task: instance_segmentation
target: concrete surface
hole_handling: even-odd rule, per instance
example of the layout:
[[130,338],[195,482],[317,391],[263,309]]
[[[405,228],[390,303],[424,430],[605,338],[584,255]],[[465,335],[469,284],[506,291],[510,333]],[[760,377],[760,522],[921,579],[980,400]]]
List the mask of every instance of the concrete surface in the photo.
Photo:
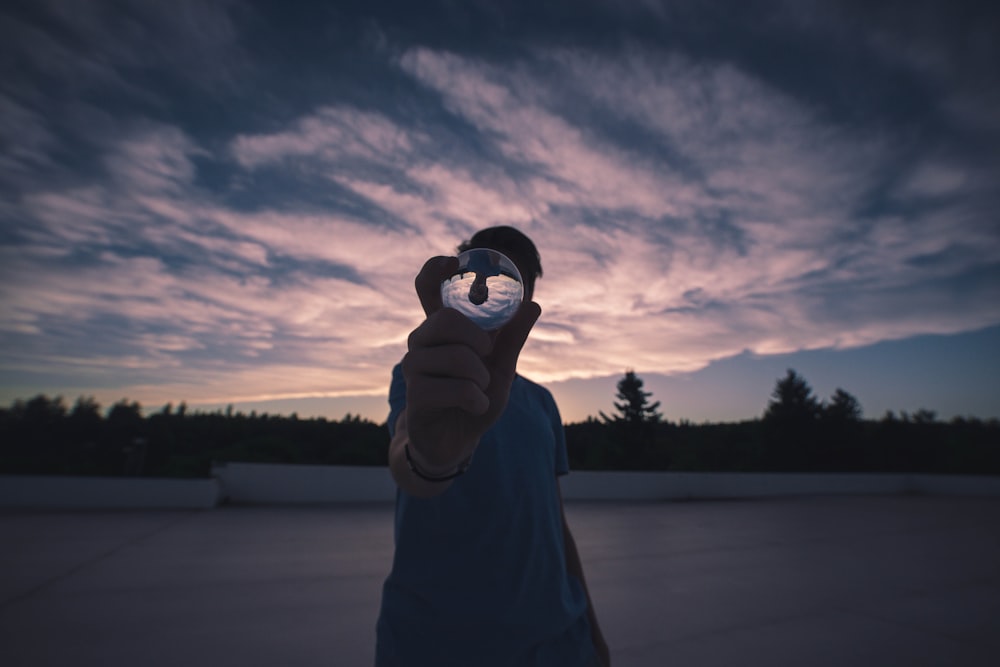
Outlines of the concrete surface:
[[[745,665],[1000,665],[1000,499],[908,496],[866,497],[854,496],[681,503],[569,503],[566,510],[581,551],[595,604],[613,651],[614,665],[621,667]],[[0,511],[0,664],[9,667],[144,665],[341,666],[370,665],[380,587],[392,555],[390,504],[316,507],[225,507],[210,511],[75,512]]]

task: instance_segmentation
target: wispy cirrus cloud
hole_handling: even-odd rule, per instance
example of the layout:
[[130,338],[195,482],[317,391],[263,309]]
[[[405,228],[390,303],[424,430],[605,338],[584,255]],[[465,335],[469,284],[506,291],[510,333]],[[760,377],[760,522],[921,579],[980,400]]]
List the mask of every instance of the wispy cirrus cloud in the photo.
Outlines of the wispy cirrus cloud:
[[[76,48],[27,18],[15,42],[30,70],[77,84],[65,114],[42,111],[59,96],[26,76],[0,90],[6,187],[16,195],[3,204],[1,367],[21,385],[106,386],[144,402],[383,393],[388,369],[404,353],[406,336],[422,315],[411,282],[421,263],[488,225],[511,224],[529,233],[541,249],[545,274],[537,294],[545,312],[521,358],[525,374],[546,381],[613,375],[628,367],[663,373],[691,371],[746,350],[762,354],[859,345],[920,334],[968,331],[1000,322],[1000,235],[994,214],[996,161],[972,158],[946,141],[915,141],[913,127],[846,121],[842,111],[739,60],[634,40],[613,44],[531,45],[502,54],[408,44],[366,55],[390,93],[336,94],[265,104],[267,118],[226,109],[231,124],[205,122],[183,99],[252,101],[254,82],[268,81],[243,38],[256,13],[224,3],[192,4],[156,30],[159,11],[126,2],[134,27],[89,5],[42,9],[77,36]],[[183,84],[179,102],[158,81],[182,81],[193,61],[212,63]],[[870,53],[900,52],[876,29],[866,37]],[[906,67],[938,72],[947,55],[922,64],[903,54]],[[847,20],[834,13],[830,23],[801,23],[814,36]],[[68,134],[83,147],[73,162],[64,162]],[[95,104],[83,91],[114,93],[107,104]],[[191,36],[191,52],[178,51],[180,36]]]
[[[175,128],[152,127],[122,139],[106,157],[110,177],[105,184],[31,195],[23,200],[22,244],[6,253],[3,330],[17,351],[17,368],[61,367],[84,378],[94,370],[88,359],[99,358],[106,371],[131,369],[135,387],[169,387],[192,399],[236,393],[254,395],[311,392],[372,391],[383,382],[355,374],[358,366],[370,365],[371,350],[397,344],[419,309],[406,302],[392,329],[394,307],[363,276],[392,265],[391,253],[383,252],[384,235],[337,216],[296,216],[267,211],[240,214],[225,207],[194,185],[192,156],[204,153]],[[259,370],[262,377],[272,377],[273,366],[289,370],[282,383],[234,383],[233,378]],[[364,260],[360,232],[369,235],[368,260]],[[318,368],[325,369],[322,387],[303,379],[320,375]],[[155,360],[155,364],[136,364],[135,359]],[[384,316],[371,309],[381,305]]]
[[291,128],[276,133],[263,135],[240,135],[232,143],[232,150],[239,164],[250,169],[260,166],[298,158],[311,158],[337,165],[349,164],[353,160],[383,162],[392,156],[406,155],[412,151],[414,142],[426,142],[426,138],[405,131],[380,113],[335,107],[326,107],[297,120]]
[[[446,106],[494,138],[507,157],[539,174],[520,189],[534,195],[532,209],[547,211],[538,231],[557,270],[564,255],[573,259],[545,295],[555,306],[554,316],[573,322],[589,316],[577,331],[588,347],[600,345],[601,359],[574,364],[574,345],[549,346],[538,356],[562,373],[609,373],[629,364],[664,370],[681,370],[747,349],[768,354],[812,347],[854,345],[916,333],[915,321],[933,331],[952,331],[986,325],[999,315],[994,307],[959,315],[953,307],[934,313],[927,305],[948,300],[949,286],[919,285],[927,273],[911,261],[965,236],[985,266],[997,256],[997,238],[976,214],[960,219],[940,214],[858,216],[858,211],[873,205],[874,192],[899,168],[902,157],[890,141],[829,122],[819,113],[728,65],[708,67],[666,54],[634,52],[616,60],[573,51],[541,54],[551,78],[464,61],[453,55],[419,51],[404,58],[403,67],[443,95]],[[594,127],[575,126],[558,113],[558,101],[569,86],[591,111],[630,125],[658,142],[660,150],[629,155]],[[954,173],[942,184],[940,171],[892,192],[897,204],[960,184]],[[941,290],[902,321],[896,287]],[[565,228],[595,227],[589,235],[564,234]],[[823,314],[836,311],[854,316],[835,322]],[[967,271],[969,257],[951,270]],[[710,350],[703,344],[712,330]]]

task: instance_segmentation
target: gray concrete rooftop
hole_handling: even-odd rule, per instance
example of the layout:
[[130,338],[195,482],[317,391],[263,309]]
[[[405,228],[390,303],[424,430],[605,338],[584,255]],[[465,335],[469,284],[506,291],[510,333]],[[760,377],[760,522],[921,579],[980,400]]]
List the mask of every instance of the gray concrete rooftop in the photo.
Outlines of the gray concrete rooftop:
[[[574,503],[566,509],[581,551],[597,610],[618,667],[741,665],[1000,665],[1000,500],[904,496],[673,503]],[[198,512],[0,512],[0,665],[7,667],[62,665],[85,666],[363,666],[372,664],[374,627],[382,581],[389,568],[392,547],[390,505],[291,508],[230,507]]]

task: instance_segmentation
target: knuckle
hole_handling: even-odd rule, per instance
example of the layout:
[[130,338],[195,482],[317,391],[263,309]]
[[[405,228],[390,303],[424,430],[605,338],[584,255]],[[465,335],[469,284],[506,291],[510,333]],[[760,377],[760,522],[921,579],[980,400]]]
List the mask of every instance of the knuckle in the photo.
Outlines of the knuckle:
[[407,349],[411,351],[415,348],[418,338],[418,333],[419,329],[416,329],[409,334],[407,340]]
[[414,365],[414,361],[413,357],[412,352],[407,352],[409,353],[405,354],[401,362],[401,366],[403,371],[404,376],[409,377],[412,373]]

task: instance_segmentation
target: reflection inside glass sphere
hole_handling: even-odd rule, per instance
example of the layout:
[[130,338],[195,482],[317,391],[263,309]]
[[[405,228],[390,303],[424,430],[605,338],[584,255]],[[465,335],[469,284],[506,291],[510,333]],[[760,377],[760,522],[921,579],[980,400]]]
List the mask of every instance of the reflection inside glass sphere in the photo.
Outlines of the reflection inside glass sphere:
[[472,249],[458,255],[459,269],[449,278],[442,282],[441,293],[444,306],[455,309],[464,314],[485,330],[493,330],[501,327],[514,316],[521,304],[524,295],[522,279],[517,267],[508,257],[497,251],[489,249]]

